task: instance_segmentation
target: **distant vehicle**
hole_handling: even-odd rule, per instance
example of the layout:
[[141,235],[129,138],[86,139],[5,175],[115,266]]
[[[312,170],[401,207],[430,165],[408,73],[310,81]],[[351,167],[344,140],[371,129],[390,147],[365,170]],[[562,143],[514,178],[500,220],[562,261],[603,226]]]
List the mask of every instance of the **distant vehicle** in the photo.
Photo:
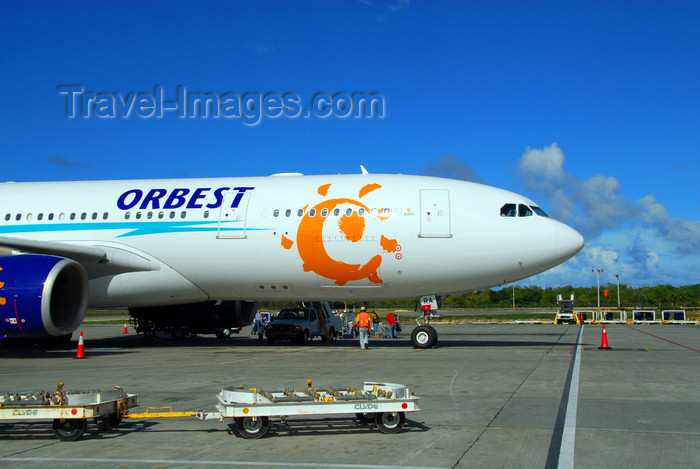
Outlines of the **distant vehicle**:
[[278,314],[275,319],[268,324],[265,331],[268,343],[273,344],[282,340],[290,340],[303,344],[307,343],[315,337],[322,337],[326,342],[326,332],[331,341],[335,340],[336,336],[342,332],[343,323],[341,318],[331,313],[330,305],[326,302],[315,302],[310,306],[304,306],[284,308]]
[[557,312],[554,323],[557,324],[569,323],[570,324],[577,324],[578,322],[574,308],[574,294],[572,293],[569,300],[564,300],[559,293],[558,298],[559,309]]

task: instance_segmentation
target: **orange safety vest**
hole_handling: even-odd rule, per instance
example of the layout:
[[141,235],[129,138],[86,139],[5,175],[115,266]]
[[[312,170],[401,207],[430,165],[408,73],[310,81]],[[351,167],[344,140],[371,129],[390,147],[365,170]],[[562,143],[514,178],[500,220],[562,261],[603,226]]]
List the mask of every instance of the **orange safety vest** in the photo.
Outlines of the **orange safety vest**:
[[366,312],[360,312],[357,317],[358,327],[369,327],[370,323],[370,317],[368,313]]

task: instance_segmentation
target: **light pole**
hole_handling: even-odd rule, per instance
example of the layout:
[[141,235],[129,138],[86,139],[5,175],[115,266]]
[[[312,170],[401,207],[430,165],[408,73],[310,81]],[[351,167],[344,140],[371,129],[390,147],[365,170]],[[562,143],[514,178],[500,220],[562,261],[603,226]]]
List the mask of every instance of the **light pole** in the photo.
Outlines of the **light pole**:
[[513,311],[515,311],[515,289],[514,285],[512,285],[513,295],[512,297]]
[[598,318],[600,315],[600,287],[599,276],[602,271],[603,273],[603,269],[592,269],[592,272],[595,272],[597,277],[597,310]]
[[615,274],[615,276],[617,280],[617,287],[618,305],[618,311],[621,307],[620,296],[620,283],[619,274]]

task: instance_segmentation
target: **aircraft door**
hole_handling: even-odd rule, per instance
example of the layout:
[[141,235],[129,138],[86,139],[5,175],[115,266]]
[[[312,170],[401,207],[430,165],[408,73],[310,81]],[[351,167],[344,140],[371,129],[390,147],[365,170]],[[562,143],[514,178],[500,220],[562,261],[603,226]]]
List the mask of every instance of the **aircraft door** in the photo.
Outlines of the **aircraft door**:
[[420,189],[420,204],[421,208],[420,223],[420,237],[451,237],[451,226],[450,215],[449,192],[447,189]]
[[[217,235],[217,239],[243,239],[247,237],[246,230],[246,222],[248,205],[251,193],[247,192],[229,191],[224,194],[223,200],[220,208]],[[236,205],[235,202],[236,197],[241,197],[236,207],[232,209],[232,205]]]

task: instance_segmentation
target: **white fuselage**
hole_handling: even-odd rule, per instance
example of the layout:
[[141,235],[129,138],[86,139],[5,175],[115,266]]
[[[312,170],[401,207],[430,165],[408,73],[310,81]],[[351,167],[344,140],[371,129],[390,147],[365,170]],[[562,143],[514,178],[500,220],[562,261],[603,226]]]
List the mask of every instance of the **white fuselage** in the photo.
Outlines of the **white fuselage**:
[[[0,245],[15,250],[73,258],[84,266],[89,278],[89,306],[98,307],[164,305],[209,300],[328,300],[417,298],[425,294],[445,295],[505,284],[540,273],[573,257],[583,246],[583,237],[566,225],[531,210],[518,217],[503,213],[504,205],[534,207],[533,202],[517,194],[479,184],[432,177],[368,174],[327,176],[278,175],[272,177],[20,183],[0,183]],[[105,253],[101,259],[90,254],[95,247]]]

